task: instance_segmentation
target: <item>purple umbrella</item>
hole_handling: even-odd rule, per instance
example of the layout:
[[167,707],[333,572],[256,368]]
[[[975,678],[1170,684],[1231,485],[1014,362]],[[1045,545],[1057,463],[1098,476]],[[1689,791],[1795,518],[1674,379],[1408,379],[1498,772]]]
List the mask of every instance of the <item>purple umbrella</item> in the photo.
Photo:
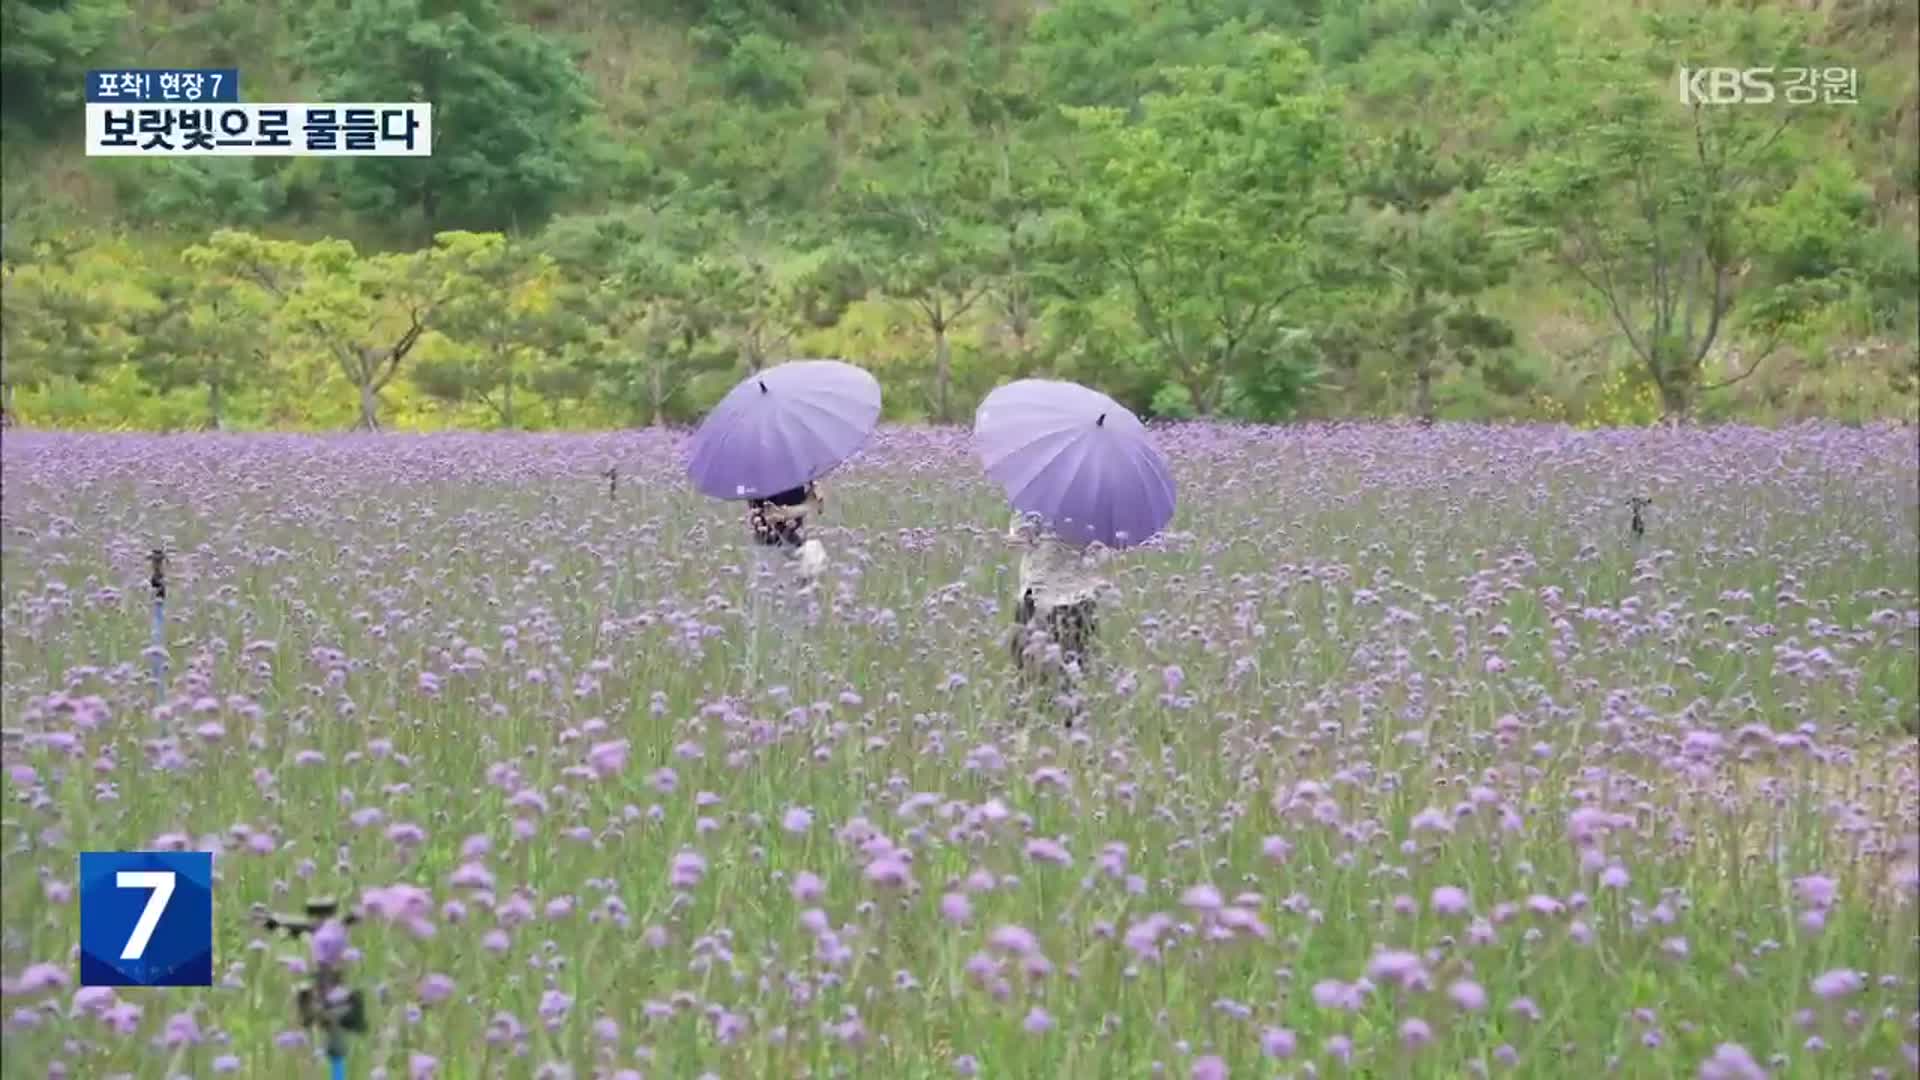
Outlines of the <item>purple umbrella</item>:
[[798,360],[768,368],[742,381],[712,410],[695,434],[688,470],[697,490],[712,498],[739,500],[768,497],[803,485],[823,475],[857,452],[872,434],[881,411],[881,390],[874,376],[856,366],[833,360]]
[[1039,515],[1061,538],[1083,544],[1097,541],[1115,549],[1144,543],[1171,521],[1176,501],[1175,487],[1165,458],[1151,442],[1144,426],[1131,412],[1106,395],[1072,382],[1028,378],[1005,385],[988,395],[977,411],[974,429],[975,447],[989,474],[1002,484],[1015,510]]

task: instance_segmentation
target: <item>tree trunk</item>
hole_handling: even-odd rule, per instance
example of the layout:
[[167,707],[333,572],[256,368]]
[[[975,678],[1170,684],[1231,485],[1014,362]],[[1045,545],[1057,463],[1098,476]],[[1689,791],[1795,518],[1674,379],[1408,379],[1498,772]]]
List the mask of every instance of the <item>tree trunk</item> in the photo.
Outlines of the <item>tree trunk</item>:
[[950,377],[950,349],[944,322],[936,322],[933,327],[936,341],[935,358],[935,402],[936,420],[943,423],[947,420]]
[[1211,415],[1209,400],[1211,392],[1205,379],[1191,376],[1186,376],[1179,379],[1180,385],[1186,389],[1196,415],[1204,417]]
[[1423,349],[1414,359],[1416,382],[1416,410],[1418,418],[1424,424],[1432,424],[1436,417],[1433,387],[1433,367],[1431,355]]
[[1670,422],[1680,422],[1686,418],[1691,408],[1691,396],[1687,384],[1677,380],[1661,380],[1659,387],[1664,419]]
[[360,414],[356,425],[357,429],[372,432],[380,431],[377,415],[378,409],[378,400],[377,391],[371,383],[364,383],[359,387],[360,401]]
[[663,362],[656,358],[654,363],[650,365],[650,386],[651,417],[649,426],[657,427],[661,425],[664,396],[662,372]]
[[515,426],[513,396],[513,380],[510,372],[503,384],[503,416],[505,427],[509,430],[513,430]]
[[222,386],[217,380],[208,384],[208,419],[210,428],[215,431],[224,431]]
[[1652,356],[1648,371],[1653,377],[1660,396],[1664,420],[1679,423],[1691,411],[1694,379],[1685,357],[1669,357],[1666,353],[1671,347],[1656,339],[1652,344]]

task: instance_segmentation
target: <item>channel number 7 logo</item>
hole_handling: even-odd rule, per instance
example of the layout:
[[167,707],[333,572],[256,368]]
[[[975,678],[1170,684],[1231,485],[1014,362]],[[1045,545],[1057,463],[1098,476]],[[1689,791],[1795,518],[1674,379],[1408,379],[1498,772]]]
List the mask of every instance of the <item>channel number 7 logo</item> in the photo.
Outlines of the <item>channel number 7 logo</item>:
[[83,852],[79,863],[81,923],[80,983],[84,986],[212,986],[212,855],[206,852]]

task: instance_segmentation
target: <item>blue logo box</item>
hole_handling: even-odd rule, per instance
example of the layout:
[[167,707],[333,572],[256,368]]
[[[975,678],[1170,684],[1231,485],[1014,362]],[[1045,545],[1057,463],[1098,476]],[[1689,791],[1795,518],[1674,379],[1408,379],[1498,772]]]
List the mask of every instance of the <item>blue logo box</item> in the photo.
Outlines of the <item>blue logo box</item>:
[[82,852],[79,857],[80,949],[80,983],[84,986],[212,986],[212,855],[207,852]]

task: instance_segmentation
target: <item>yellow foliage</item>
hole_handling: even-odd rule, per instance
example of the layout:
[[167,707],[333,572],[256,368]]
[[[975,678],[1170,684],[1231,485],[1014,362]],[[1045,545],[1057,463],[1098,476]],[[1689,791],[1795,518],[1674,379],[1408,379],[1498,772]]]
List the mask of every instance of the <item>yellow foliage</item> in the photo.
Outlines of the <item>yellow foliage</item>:
[[1657,388],[1637,365],[1614,368],[1602,382],[1598,391],[1589,402],[1579,426],[1583,428],[1645,426],[1658,422],[1663,412]]

